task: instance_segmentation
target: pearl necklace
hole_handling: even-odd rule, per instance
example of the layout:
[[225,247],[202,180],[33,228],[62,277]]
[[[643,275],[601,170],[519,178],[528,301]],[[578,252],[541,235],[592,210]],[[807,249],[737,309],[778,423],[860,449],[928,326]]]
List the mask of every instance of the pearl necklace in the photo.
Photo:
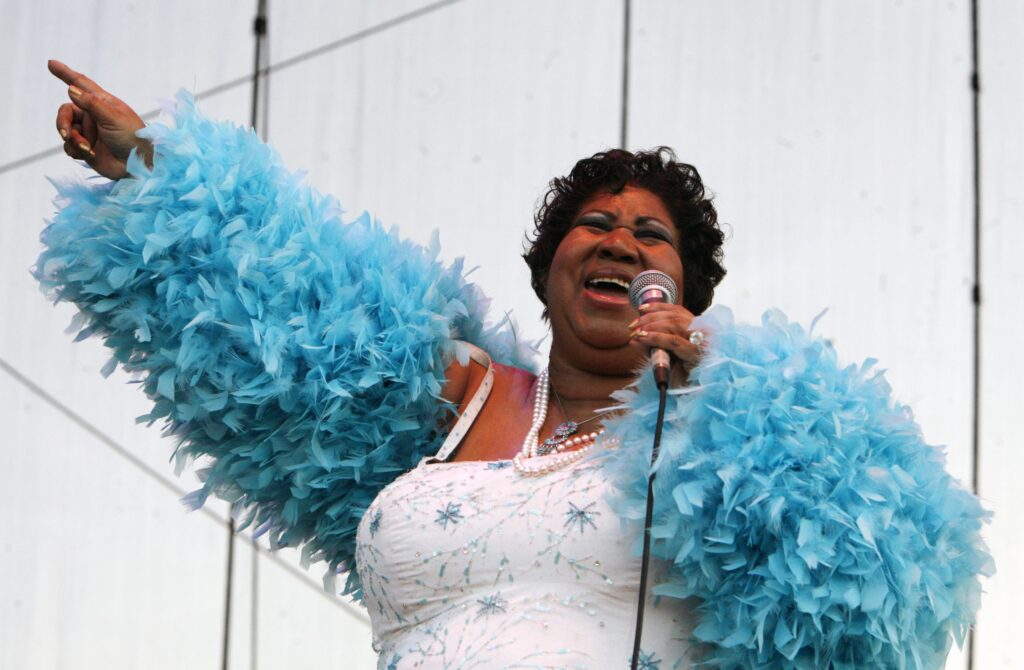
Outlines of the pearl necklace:
[[[542,465],[531,465],[527,461],[543,454],[538,447],[539,433],[546,419],[550,393],[549,372],[546,368],[538,376],[534,405],[532,425],[524,441],[521,451],[513,459],[514,466],[518,473],[525,476],[542,475],[579,460],[588,452],[594,448],[597,437],[604,433],[604,429],[575,437],[568,437],[572,434],[564,428],[569,422],[560,426],[556,433],[559,439],[545,441],[546,447],[552,447],[557,456],[546,460]],[[580,447],[572,451],[564,451],[569,446]]]

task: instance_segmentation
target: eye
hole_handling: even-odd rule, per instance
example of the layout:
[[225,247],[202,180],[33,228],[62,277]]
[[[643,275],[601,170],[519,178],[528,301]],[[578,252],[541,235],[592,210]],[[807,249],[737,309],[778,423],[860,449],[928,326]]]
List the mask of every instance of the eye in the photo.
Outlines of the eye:
[[590,216],[584,216],[577,221],[576,225],[605,231],[610,229],[610,224],[605,217],[592,215]]
[[667,243],[672,243],[671,238],[665,233],[661,231],[653,229],[644,229],[637,231],[636,236],[639,239],[645,238],[659,241]]

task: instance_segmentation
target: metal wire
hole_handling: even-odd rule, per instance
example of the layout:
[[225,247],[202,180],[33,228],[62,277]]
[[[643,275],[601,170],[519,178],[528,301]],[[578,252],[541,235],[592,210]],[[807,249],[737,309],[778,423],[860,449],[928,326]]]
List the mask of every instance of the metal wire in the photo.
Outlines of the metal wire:
[[[256,74],[263,76],[278,72],[345,47],[403,24],[455,4],[464,0],[440,0],[338,39],[294,56],[258,69]],[[0,165],[0,175],[53,156],[62,155],[64,146],[59,145],[54,147],[42,150],[7,163]],[[197,100],[209,98],[252,82],[254,73],[248,73],[194,94]],[[140,115],[143,120],[152,120],[159,116],[161,109],[152,109]]]

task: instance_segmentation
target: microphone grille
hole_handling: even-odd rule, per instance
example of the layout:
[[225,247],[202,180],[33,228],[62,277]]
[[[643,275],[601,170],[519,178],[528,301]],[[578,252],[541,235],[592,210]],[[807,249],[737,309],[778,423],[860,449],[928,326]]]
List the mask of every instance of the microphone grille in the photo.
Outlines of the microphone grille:
[[642,301],[643,294],[653,288],[660,289],[665,296],[665,302],[674,303],[678,300],[678,290],[674,281],[665,273],[655,270],[648,270],[640,273],[630,282],[629,291],[629,300],[634,308],[638,308]]

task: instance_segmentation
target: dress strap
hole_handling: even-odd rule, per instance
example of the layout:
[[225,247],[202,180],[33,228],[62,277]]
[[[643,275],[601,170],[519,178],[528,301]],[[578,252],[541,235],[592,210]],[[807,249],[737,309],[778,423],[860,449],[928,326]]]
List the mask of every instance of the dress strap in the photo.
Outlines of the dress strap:
[[467,342],[460,342],[461,345],[469,348],[470,354],[472,360],[487,368],[484,378],[439,450],[433,457],[425,457],[420,463],[432,463],[446,461],[467,433],[482,409],[488,397],[493,386],[495,373],[494,365],[489,355],[481,349]]

